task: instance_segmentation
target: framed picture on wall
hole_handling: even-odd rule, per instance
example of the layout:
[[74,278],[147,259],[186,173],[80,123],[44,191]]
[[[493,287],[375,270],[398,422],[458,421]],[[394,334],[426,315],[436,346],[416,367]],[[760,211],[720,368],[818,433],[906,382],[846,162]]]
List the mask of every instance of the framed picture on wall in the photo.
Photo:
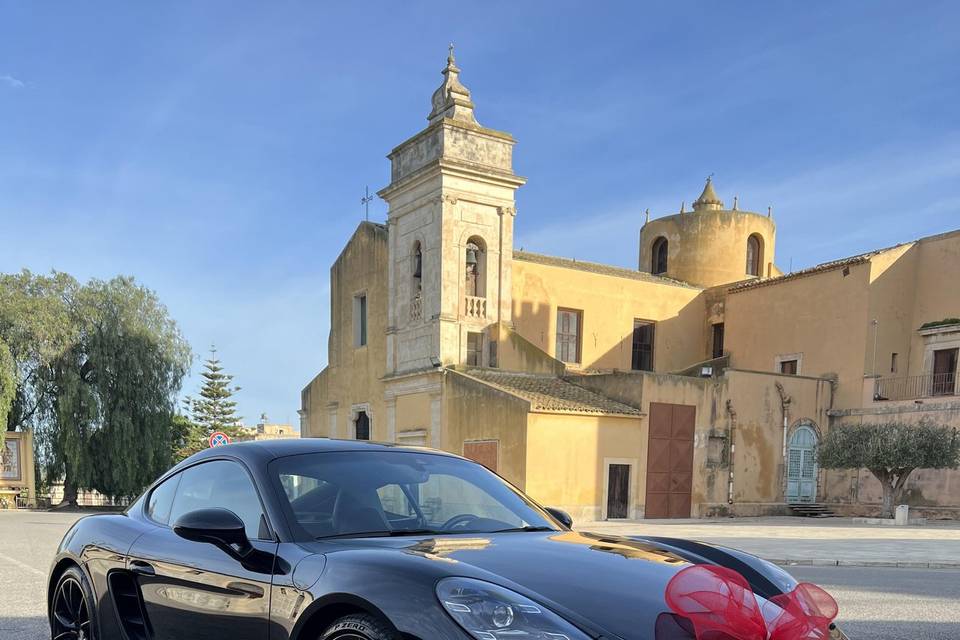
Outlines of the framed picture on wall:
[[16,439],[6,438],[3,446],[0,450],[0,480],[13,480],[17,481],[21,480],[20,457],[20,441]]

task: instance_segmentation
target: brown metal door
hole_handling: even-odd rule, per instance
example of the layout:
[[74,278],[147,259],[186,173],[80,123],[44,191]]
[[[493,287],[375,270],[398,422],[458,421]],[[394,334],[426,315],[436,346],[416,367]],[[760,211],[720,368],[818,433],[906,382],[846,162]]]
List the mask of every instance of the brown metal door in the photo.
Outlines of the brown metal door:
[[623,464],[610,464],[608,470],[607,519],[622,519],[628,517],[629,488],[630,478],[630,466]]
[[938,350],[934,351],[933,388],[933,395],[952,395],[955,393],[957,364],[958,358],[958,349],[954,349]]
[[490,441],[472,441],[464,442],[463,447],[463,455],[467,458],[483,465],[495,473],[498,473],[498,458],[499,440],[492,440]]
[[693,446],[696,410],[694,406],[659,403],[650,403],[645,518],[690,518],[693,468]]

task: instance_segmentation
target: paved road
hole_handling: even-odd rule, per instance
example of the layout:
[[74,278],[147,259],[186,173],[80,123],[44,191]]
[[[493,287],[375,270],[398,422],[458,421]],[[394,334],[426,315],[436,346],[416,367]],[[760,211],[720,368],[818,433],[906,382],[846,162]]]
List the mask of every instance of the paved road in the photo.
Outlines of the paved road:
[[[855,640],[957,640],[960,636],[960,570],[839,567],[789,567],[790,571],[799,579],[814,582],[827,588],[839,600],[843,626]],[[44,617],[46,572],[57,545],[64,532],[78,516],[74,514],[0,512],[0,637],[4,640],[42,640],[49,637]]]
[[813,582],[822,586],[836,598],[840,606],[840,624],[853,640],[957,640],[960,636],[960,570],[948,569],[927,569],[839,567],[789,567],[789,571],[800,580]]
[[960,568],[960,522],[931,522],[925,526],[896,527],[863,525],[844,518],[817,519],[788,517],[752,518],[697,520],[660,520],[585,522],[577,525],[581,530],[622,535],[646,535],[697,539],[737,548],[779,563],[799,561],[809,564],[848,564],[852,566],[875,566],[881,564],[906,565],[910,568]]

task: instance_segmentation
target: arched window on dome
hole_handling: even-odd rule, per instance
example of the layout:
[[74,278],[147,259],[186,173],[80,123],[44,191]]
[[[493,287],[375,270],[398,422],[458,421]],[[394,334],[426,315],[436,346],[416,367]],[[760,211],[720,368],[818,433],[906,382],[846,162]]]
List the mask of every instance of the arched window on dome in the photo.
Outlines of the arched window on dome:
[[761,275],[762,254],[762,240],[759,235],[753,234],[748,237],[747,243],[746,260],[746,274],[752,276],[757,276]]
[[656,275],[666,273],[668,264],[668,240],[663,236],[656,238],[652,245],[651,273]]

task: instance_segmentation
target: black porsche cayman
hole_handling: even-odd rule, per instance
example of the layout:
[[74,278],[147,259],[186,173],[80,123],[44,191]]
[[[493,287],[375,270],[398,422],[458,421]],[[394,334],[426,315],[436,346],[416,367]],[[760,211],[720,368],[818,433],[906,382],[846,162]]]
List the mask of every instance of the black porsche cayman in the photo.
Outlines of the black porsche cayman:
[[[760,603],[792,591],[797,583],[778,567],[741,552],[685,540],[657,538],[623,538],[575,532],[565,512],[541,507],[479,464],[439,451],[346,441],[309,439],[237,444],[201,452],[170,470],[124,513],[81,518],[63,538],[49,577],[49,610],[52,638],[84,640],[174,640],[227,638],[234,640],[444,640],[448,639],[677,640],[736,637],[707,632],[668,606],[664,591],[679,571],[696,566],[729,568],[744,578]],[[830,636],[843,637],[831,624]]]

